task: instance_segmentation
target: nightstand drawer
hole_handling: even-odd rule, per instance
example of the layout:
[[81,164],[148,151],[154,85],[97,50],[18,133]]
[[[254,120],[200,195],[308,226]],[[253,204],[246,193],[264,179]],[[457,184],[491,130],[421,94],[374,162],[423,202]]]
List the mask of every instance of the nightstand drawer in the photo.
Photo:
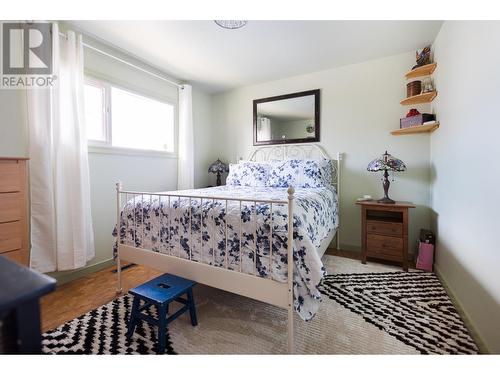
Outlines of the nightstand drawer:
[[400,262],[403,261],[403,257],[401,253],[401,251],[396,252],[392,251],[376,250],[368,250],[366,253],[367,257],[371,257],[381,259]]
[[394,255],[400,256],[402,252],[403,248],[403,238],[370,234],[367,234],[367,252],[376,251],[381,254]]
[[367,232],[368,233],[383,235],[402,237],[403,231],[403,223],[387,222],[371,220],[367,220],[366,224]]

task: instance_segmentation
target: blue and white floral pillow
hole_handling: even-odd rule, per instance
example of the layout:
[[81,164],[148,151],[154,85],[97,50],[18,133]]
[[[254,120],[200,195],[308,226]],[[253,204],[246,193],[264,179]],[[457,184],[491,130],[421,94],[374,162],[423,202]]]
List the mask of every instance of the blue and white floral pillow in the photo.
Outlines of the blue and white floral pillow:
[[269,176],[270,168],[271,168],[270,164],[265,163],[247,162],[241,162],[243,163],[229,165],[229,173],[226,180],[226,185],[238,186],[265,187]]
[[292,159],[279,162],[273,162],[269,177],[268,186],[275,187],[285,187],[292,186],[300,188],[311,188],[329,186],[332,180],[332,167],[331,160],[326,159],[316,160],[302,160]]

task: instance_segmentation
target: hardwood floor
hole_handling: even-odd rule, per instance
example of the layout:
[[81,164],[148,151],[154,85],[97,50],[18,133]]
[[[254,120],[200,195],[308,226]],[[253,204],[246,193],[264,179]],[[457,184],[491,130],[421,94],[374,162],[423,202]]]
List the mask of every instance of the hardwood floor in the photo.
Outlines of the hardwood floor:
[[[57,287],[56,291],[46,296],[41,299],[41,311],[42,331],[45,332],[52,329],[93,309],[107,303],[116,297],[116,274],[111,271],[115,268],[110,267]],[[123,271],[123,286],[124,292],[153,278],[163,273],[146,267],[137,265]],[[351,259],[360,259],[360,253],[349,251],[332,249],[328,249],[326,254],[350,258]]]
[[[45,332],[54,328],[97,307],[107,303],[116,297],[116,274],[111,271],[116,267],[110,267],[57,287],[56,291],[46,296],[41,299],[41,313],[42,331]],[[134,266],[123,271],[122,276],[124,292],[163,273],[161,272],[141,266]]]

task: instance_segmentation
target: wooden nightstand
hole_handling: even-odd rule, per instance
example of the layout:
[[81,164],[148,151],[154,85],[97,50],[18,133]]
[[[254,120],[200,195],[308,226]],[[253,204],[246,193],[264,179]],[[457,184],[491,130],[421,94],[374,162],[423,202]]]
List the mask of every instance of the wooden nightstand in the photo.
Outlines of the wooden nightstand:
[[362,209],[361,215],[362,221],[362,263],[365,264],[367,258],[375,258],[399,262],[401,263],[404,270],[408,271],[408,224],[409,220],[408,215],[409,208],[416,207],[410,202],[397,202],[393,204],[379,203],[374,200],[368,201],[356,202]]

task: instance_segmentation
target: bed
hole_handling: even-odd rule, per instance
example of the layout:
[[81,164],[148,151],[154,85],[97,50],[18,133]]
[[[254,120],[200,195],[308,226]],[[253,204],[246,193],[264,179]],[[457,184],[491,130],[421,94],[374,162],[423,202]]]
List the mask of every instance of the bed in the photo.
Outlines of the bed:
[[[120,235],[115,246],[115,253],[118,265],[118,291],[121,292],[120,261],[133,262],[191,279],[204,284],[288,309],[288,350],[293,353],[293,310],[304,320],[311,320],[319,308],[321,295],[317,287],[326,273],[320,258],[335,237],[338,246],[340,153],[336,160],[331,160],[319,145],[306,145],[267,146],[257,148],[248,160],[236,165],[228,178],[228,185],[212,188],[154,193],[122,190],[121,184],[117,182],[117,219],[119,223]],[[324,176],[330,183],[293,188],[279,179],[291,177],[287,170],[271,169],[275,175],[266,175],[266,181],[275,181],[273,187],[258,184],[259,175],[245,175],[247,171],[259,173],[263,163],[279,163],[283,160],[283,165],[316,165],[324,160],[330,160]],[[258,186],[245,186],[244,177],[258,183],[251,183]],[[292,249],[294,262],[288,262]],[[242,176],[237,174],[238,169],[245,171]]]

